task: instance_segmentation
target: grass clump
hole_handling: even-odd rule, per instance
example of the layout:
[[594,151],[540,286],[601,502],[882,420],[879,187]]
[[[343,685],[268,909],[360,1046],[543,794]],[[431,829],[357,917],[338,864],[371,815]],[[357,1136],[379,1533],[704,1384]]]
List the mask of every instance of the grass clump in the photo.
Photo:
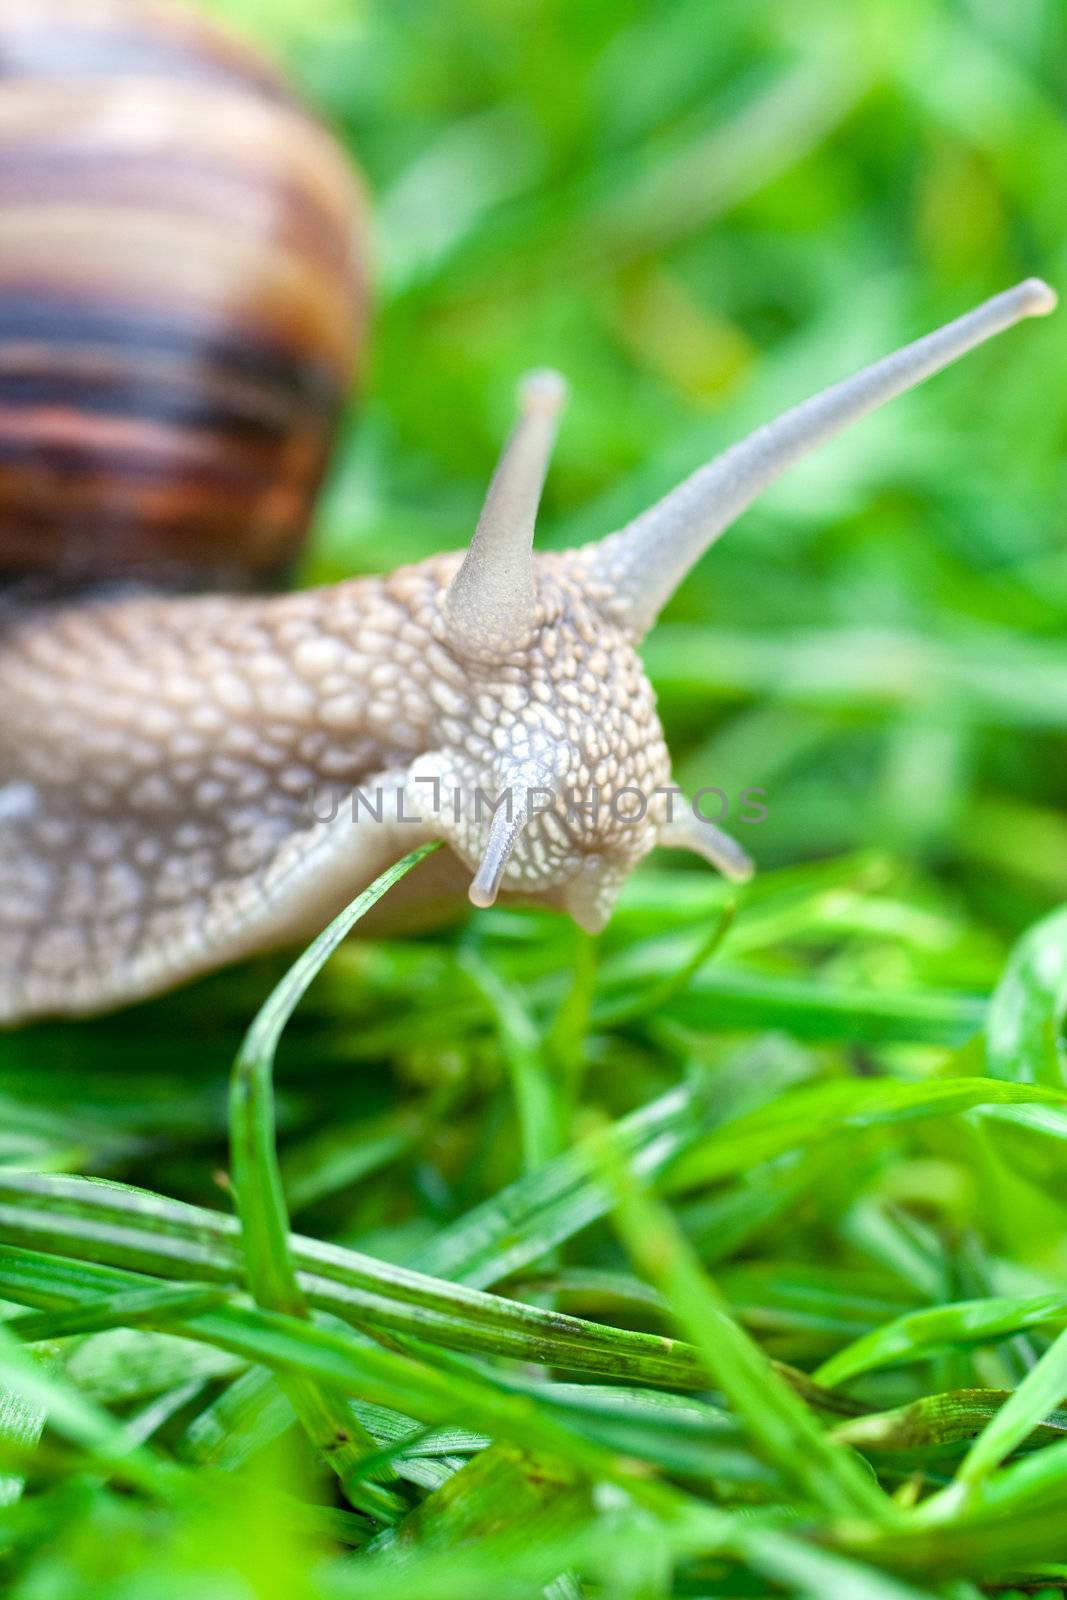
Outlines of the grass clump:
[[[1044,1072],[1005,1076],[1009,1061],[1045,1061],[1063,919],[1055,913],[1019,942],[990,998],[900,983],[891,1013],[879,991],[847,1000],[863,1050],[841,1044],[842,996],[832,974],[790,977],[779,937],[783,921],[816,943],[826,906],[893,905],[865,860],[766,875],[724,932],[722,907],[697,916],[636,887],[598,962],[579,935],[547,915],[499,912],[452,936],[393,946],[342,944],[345,933],[424,850],[381,877],[281,976],[236,1050],[228,1108],[218,1100],[198,1133],[166,1131],[166,1108],[151,1104],[152,1044],[183,1004],[216,1016],[233,979],[85,1030],[94,1050],[78,1162],[47,1075],[0,1177],[2,1551],[14,1594],[275,1593],[280,1572],[293,1592],[341,1600],[387,1582],[397,1595],[517,1595],[967,1594],[1066,1575],[1067,1425],[1063,1412],[1062,1146],[1067,1136],[1067,1092]],[[800,989],[797,1026],[751,1035],[730,1018],[715,1026],[718,992]],[[388,1109],[378,1074],[342,1061],[374,1026],[371,1054],[393,1064]],[[190,1066],[187,1093],[204,1109],[216,1071],[209,1059]],[[42,1029],[7,1040],[7,1072],[50,1036]],[[159,1183],[160,1157],[180,1149],[184,1184]],[[690,980],[664,992],[664,949]],[[883,928],[852,935],[871,955],[884,945]],[[330,1160],[340,1147],[364,1149],[363,1161]],[[309,1188],[309,1152],[323,1158],[319,1182]],[[132,1037],[144,1055],[116,1065]],[[686,1013],[704,994],[704,1028]],[[949,1017],[963,1042],[942,1042]]]

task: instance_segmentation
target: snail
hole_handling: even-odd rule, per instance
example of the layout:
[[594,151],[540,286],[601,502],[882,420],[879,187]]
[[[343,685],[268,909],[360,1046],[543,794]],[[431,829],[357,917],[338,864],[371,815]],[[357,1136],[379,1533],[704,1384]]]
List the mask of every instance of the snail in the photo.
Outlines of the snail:
[[757,496],[803,454],[1020,319],[1053,310],[1053,291],[1032,278],[794,408],[715,459],[631,523],[580,549],[535,553],[533,525],[565,394],[557,374],[535,372],[521,385],[518,420],[499,460],[469,547],[379,576],[288,594],[267,588],[302,538],[363,329],[363,203],[344,155],[263,61],[214,25],[160,0],[23,0],[0,15],[0,560],[8,584],[0,615],[0,1023],[100,1011],[165,989],[222,964],[308,936],[386,866],[424,839],[443,839],[439,877],[405,880],[424,899],[464,881],[476,907],[504,894],[562,909],[589,931],[605,925],[625,877],[656,844],[696,851],[733,879],[752,871],[742,848],[679,796],[638,644],[688,570]]

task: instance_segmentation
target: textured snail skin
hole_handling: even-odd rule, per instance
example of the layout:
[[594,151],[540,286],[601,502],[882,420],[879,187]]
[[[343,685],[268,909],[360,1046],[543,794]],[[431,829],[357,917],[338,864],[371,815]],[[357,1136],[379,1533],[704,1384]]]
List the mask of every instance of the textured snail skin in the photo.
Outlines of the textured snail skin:
[[[434,790],[413,780],[435,774],[471,798],[478,783],[490,794],[507,782],[496,743],[503,742],[509,762],[549,749],[567,754],[553,775],[575,789],[633,782],[645,792],[669,779],[668,760],[649,687],[632,645],[576,588],[567,559],[543,554],[537,561],[539,622],[527,646],[494,665],[465,659],[448,640],[442,621],[443,596],[459,560],[448,556],[377,579],[274,598],[121,599],[37,611],[11,628],[0,646],[0,809],[0,932],[0,1017],[94,1009],[144,994],[229,959],[312,932],[390,860],[442,829],[461,858],[476,865],[484,826],[469,816],[377,825],[342,805],[332,824],[309,815],[309,791],[320,816],[328,816],[331,797],[360,784],[386,792],[385,817],[396,819],[396,786],[405,792],[404,816],[428,810]],[[655,843],[656,827],[616,823],[568,838],[547,815],[526,828],[509,863],[508,889],[554,900],[562,888],[586,922],[596,923],[627,869]],[[591,881],[581,872],[591,847],[606,869]]]
[[130,573],[189,583],[224,580],[246,586],[282,567],[303,537],[339,410],[349,386],[363,322],[363,224],[356,182],[345,153],[294,99],[270,65],[207,20],[163,0],[14,0],[0,8],[0,548],[0,572],[50,574],[69,583]]

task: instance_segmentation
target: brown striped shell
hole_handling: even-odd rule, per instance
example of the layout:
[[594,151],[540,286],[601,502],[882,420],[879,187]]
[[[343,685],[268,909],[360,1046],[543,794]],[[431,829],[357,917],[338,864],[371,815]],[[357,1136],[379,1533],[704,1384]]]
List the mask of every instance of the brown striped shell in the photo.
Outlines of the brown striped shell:
[[261,57],[210,21],[166,0],[10,0],[0,8],[0,572],[92,580],[121,574],[254,581],[283,567],[303,536],[360,342],[365,304],[360,195],[347,157]]

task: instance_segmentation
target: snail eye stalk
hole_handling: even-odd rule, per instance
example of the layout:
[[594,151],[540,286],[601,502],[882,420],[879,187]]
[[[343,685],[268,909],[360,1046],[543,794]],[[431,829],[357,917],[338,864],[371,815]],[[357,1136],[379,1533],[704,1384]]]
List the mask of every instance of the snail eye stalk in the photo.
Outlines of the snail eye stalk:
[[930,334],[906,346],[781,415],[698,470],[652,508],[589,550],[593,572],[613,589],[632,637],[642,638],[699,556],[790,466],[890,400],[917,385],[1024,318],[1048,315],[1058,303],[1054,291],[1040,279],[1028,279]]
[[529,374],[519,386],[519,418],[501,454],[471,544],[446,596],[445,608],[450,637],[460,651],[476,655],[505,654],[528,639],[536,618],[532,546],[537,512],[567,390],[561,375],[546,369]]

